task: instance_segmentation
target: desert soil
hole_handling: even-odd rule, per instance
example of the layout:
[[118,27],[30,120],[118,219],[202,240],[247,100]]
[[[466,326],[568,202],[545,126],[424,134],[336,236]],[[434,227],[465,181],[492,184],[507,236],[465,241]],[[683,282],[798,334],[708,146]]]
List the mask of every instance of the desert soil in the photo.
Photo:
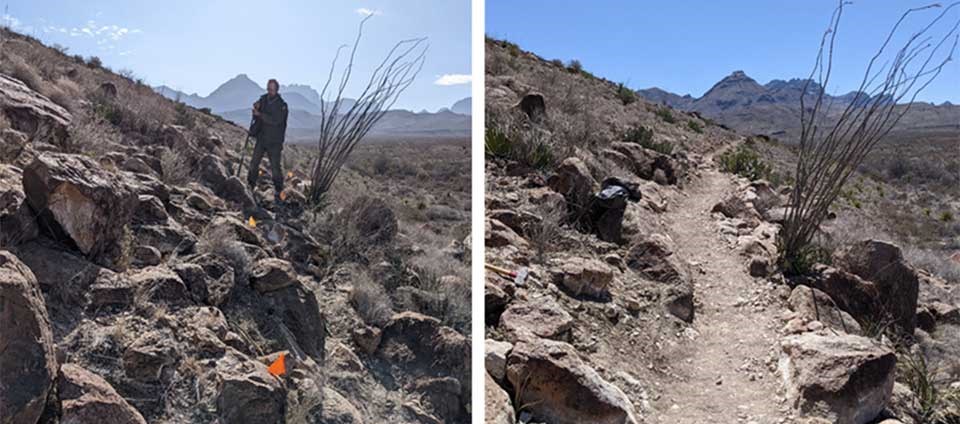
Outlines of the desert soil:
[[695,289],[698,305],[691,341],[682,347],[689,355],[676,365],[677,381],[665,385],[658,407],[660,423],[740,422],[762,424],[783,422],[777,381],[770,368],[776,343],[778,325],[777,308],[765,307],[760,300],[768,291],[765,284],[749,275],[741,257],[722,239],[716,220],[711,217],[711,208],[737,189],[732,176],[720,172],[709,157],[702,164],[700,180],[688,186],[685,197],[665,215],[681,258],[692,264],[695,271]]

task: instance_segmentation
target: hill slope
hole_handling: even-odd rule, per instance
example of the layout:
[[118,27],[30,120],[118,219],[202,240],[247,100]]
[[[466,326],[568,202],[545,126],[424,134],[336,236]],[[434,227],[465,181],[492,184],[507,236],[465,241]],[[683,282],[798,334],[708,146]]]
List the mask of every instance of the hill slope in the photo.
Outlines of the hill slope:
[[[19,364],[0,368],[0,422],[220,422],[245,423],[379,422],[420,423],[424,420],[469,423],[469,264],[462,240],[469,237],[469,149],[462,139],[410,145],[360,146],[341,174],[320,211],[307,207],[303,192],[310,187],[303,180],[316,156],[316,150],[287,145],[284,152],[287,187],[275,203],[266,164],[258,185],[249,188],[234,172],[245,130],[220,118],[167,99],[141,83],[114,74],[94,61],[65,55],[26,36],[4,30],[0,74],[0,300],[0,364]],[[267,365],[285,361],[283,373]]]

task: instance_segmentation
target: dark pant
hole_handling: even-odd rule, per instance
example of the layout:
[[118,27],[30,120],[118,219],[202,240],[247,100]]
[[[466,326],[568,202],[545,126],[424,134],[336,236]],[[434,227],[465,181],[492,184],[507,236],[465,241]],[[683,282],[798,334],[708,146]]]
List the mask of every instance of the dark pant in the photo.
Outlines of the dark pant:
[[251,188],[255,187],[259,174],[259,169],[260,163],[265,153],[267,154],[270,162],[271,174],[276,194],[283,190],[284,178],[281,161],[283,144],[269,145],[257,141],[253,152],[249,169],[247,181]]

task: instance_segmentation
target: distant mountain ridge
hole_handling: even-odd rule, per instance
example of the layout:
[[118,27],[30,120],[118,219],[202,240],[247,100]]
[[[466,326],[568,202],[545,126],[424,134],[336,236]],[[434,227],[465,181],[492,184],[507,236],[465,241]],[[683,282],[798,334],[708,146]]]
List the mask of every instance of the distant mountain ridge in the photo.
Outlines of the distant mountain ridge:
[[[435,113],[427,112],[415,113],[404,110],[389,110],[378,124],[373,127],[370,134],[384,136],[392,135],[415,136],[467,136],[470,132],[470,97],[455,102],[450,108],[443,108]],[[266,91],[245,74],[240,74],[220,85],[206,97],[195,94],[189,94],[164,86],[153,87],[155,91],[168,98],[179,101],[196,108],[208,108],[214,113],[243,127],[250,122],[250,110],[254,101]],[[294,138],[311,137],[317,133],[320,124],[321,102],[319,93],[309,85],[299,84],[281,85],[280,92],[290,109],[290,116],[288,124],[288,135]],[[343,98],[341,102],[340,110],[347,110],[355,103],[355,99]]]
[[[804,94],[805,79],[774,80],[762,85],[742,71],[735,71],[718,82],[699,98],[688,95],[680,95],[655,87],[638,91],[639,95],[650,101],[666,105],[679,110],[696,112],[745,134],[766,134],[790,141],[798,138],[800,127],[800,100],[802,95],[811,105],[820,89],[817,83],[811,82]],[[932,105],[928,103],[914,103],[897,128],[903,130],[954,127],[960,124],[960,108],[947,102],[940,105]],[[830,116],[836,116],[854,101],[870,101],[870,97],[864,94],[858,97],[855,91],[843,95],[827,96],[826,101],[830,106]]]

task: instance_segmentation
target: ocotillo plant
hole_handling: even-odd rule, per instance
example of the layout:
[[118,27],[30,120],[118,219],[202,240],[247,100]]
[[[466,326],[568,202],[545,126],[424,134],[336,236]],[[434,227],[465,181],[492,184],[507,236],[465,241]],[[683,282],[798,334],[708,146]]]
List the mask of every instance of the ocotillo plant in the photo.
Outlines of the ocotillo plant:
[[[338,70],[337,64],[341,51],[348,46],[340,46],[332,62],[327,80],[321,92],[321,124],[318,145],[319,153],[312,167],[311,185],[307,194],[309,202],[315,206],[319,204],[332,185],[350,154],[361,140],[394,104],[401,93],[411,85],[422,68],[428,46],[425,38],[402,40],[395,44],[386,57],[374,71],[364,89],[348,109],[344,104],[344,95],[350,80],[358,47],[362,38],[364,24],[374,15],[369,15],[361,21],[356,38],[349,55],[347,65]],[[332,101],[327,100],[328,89],[336,95]],[[338,74],[340,81],[334,82]]]
[[[959,20],[955,22],[946,17],[960,2],[944,7],[938,4],[907,10],[895,24],[867,66],[854,98],[838,113],[831,111],[832,101],[825,91],[830,81],[834,63],[834,49],[844,8],[849,2],[841,1],[833,14],[828,28],[822,37],[814,67],[804,85],[801,97],[801,130],[798,159],[790,206],[780,236],[781,264],[787,272],[802,272],[800,264],[807,262],[813,238],[848,178],[877,144],[890,132],[910,109],[917,96],[938,76],[952,57],[957,45]],[[904,34],[902,28],[913,15],[932,9],[941,9],[940,13],[913,33]],[[891,44],[903,42],[902,47],[893,51]]]

